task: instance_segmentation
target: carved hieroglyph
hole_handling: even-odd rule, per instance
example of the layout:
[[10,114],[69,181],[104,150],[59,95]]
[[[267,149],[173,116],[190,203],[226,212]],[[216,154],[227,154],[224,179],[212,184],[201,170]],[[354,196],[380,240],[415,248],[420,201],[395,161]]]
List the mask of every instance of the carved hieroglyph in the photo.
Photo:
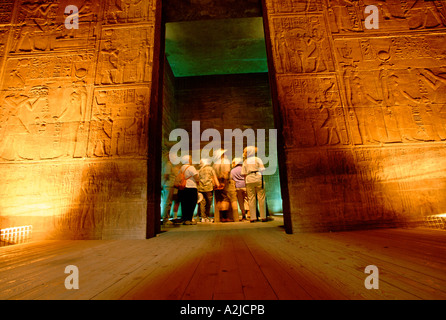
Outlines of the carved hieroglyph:
[[283,131],[287,148],[335,145],[345,145],[349,144],[349,135],[347,129],[344,111],[339,94],[338,87],[335,77],[312,77],[278,76],[278,92],[281,105],[286,106],[284,110],[284,124]]
[[65,19],[68,15],[64,13],[65,9],[68,5],[74,5],[73,1],[66,0],[50,1],[35,1],[21,0],[19,6],[13,29],[14,34],[12,44],[10,48],[10,53],[39,52],[43,52],[63,50],[73,50],[84,49],[94,46],[96,35],[96,26],[98,11],[100,7],[98,2],[89,0],[80,1],[76,1],[79,9],[79,29],[67,29],[65,26]]
[[105,0],[104,23],[109,24],[137,23],[143,23],[147,22],[154,23],[156,6],[156,1],[130,0]]
[[98,68],[99,70],[96,77],[96,84],[100,84],[104,85],[146,82],[151,80],[151,73],[153,62],[153,44],[150,43],[153,38],[153,27],[147,27],[141,28],[136,28],[117,29],[109,28],[104,28],[102,32],[101,43],[99,54]]
[[273,43],[273,49],[276,72],[281,73],[302,73],[325,72],[334,71],[334,66],[329,42],[327,36],[324,20],[322,15],[295,15],[291,16],[273,16],[271,24],[271,35]]
[[80,157],[85,156],[88,131],[90,96],[92,77],[95,71],[92,67],[93,53],[81,55],[67,55],[12,58],[7,60],[4,74],[3,89],[0,93],[1,108],[0,112],[1,124],[0,134],[2,138],[0,144],[0,159],[5,160],[31,160],[54,159],[64,157]]
[[11,23],[12,15],[14,11],[14,6],[15,0],[3,0],[0,4],[0,25],[4,24],[8,24]]
[[373,32],[364,28],[364,22],[367,15],[364,10],[366,5],[374,5],[378,7],[380,18],[380,26],[378,32],[419,30],[434,29],[440,29],[446,27],[446,7],[444,1],[404,0],[383,1],[365,0],[327,0],[327,15],[332,32],[337,33],[360,32]]
[[94,96],[88,153],[89,157],[130,156],[147,156],[147,130],[149,95],[151,91],[146,88],[128,88],[126,89],[97,89]]

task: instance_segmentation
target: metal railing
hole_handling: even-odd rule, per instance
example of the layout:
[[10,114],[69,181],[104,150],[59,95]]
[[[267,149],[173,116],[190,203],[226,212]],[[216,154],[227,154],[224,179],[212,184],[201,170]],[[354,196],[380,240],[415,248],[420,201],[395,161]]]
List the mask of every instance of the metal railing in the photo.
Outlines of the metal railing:
[[30,241],[32,234],[32,226],[30,225],[26,225],[28,226],[23,226],[15,227],[0,229],[0,246],[5,246],[14,244],[18,244],[28,242]]
[[429,216],[426,216],[425,219],[425,223],[427,227],[431,228],[442,229],[446,230],[446,216],[442,215],[433,215]]

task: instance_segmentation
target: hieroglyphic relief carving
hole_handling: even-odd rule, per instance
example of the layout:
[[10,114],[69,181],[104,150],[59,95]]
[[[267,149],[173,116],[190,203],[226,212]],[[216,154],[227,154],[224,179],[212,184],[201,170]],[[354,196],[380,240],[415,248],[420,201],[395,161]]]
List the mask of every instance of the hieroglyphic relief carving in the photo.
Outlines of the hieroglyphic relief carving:
[[433,1],[426,1],[416,0],[412,2],[401,0],[401,4],[407,11],[406,15],[408,18],[408,25],[411,30],[425,28],[446,27],[446,7],[444,1],[435,0]]
[[92,75],[91,62],[94,57],[90,54],[77,55],[11,58],[7,60],[4,76],[3,89],[0,93],[0,130],[2,138],[0,142],[0,158],[10,161],[15,160],[34,160],[53,159],[63,157],[83,157],[86,152],[86,141],[88,134],[88,128],[87,123],[90,117],[89,102],[89,87],[92,82]]
[[331,31],[335,34],[349,32],[368,32],[369,30],[363,25],[367,15],[364,11],[365,7],[369,5],[374,5],[378,7],[379,15],[379,29],[373,31],[393,31],[398,30],[403,31],[446,28],[446,7],[444,1],[435,0],[431,1],[417,0],[398,0],[386,1],[364,0],[328,0],[327,12]]
[[154,16],[156,0],[107,0],[104,16],[104,21],[108,24],[129,23],[146,22],[154,20]]
[[116,84],[129,83],[146,82],[151,80],[151,72],[153,61],[152,53],[154,48],[150,45],[153,32],[152,26],[147,28],[111,29],[103,29],[102,43],[100,51],[98,71],[96,81],[97,84]]
[[96,35],[95,26],[99,4],[90,0],[84,0],[79,7],[79,28],[68,30],[65,26],[65,17],[64,10],[66,6],[72,4],[69,0],[64,0],[51,1],[45,0],[22,0],[14,28],[13,42],[9,52],[14,53],[41,52],[47,52],[70,49],[75,50],[81,48],[85,49],[89,47],[94,47]]
[[107,90],[97,89],[94,99],[90,132],[88,155],[92,157],[101,157],[138,155],[143,156],[147,154],[147,129],[148,111],[147,107],[149,100],[149,96],[150,90],[143,88],[129,88],[127,89],[113,89]]
[[266,1],[267,10],[271,14],[283,14],[292,13],[309,12],[322,11],[322,6],[323,0],[280,0],[276,1]]
[[384,55],[387,55],[387,60],[396,68],[406,69],[411,68],[415,65],[421,65],[425,67],[441,67],[446,57],[446,51],[444,47],[444,42],[446,38],[445,34],[430,34],[416,35],[406,33],[397,36],[373,37],[368,37],[348,39],[335,39],[334,43],[337,60],[341,65],[349,64],[351,65],[353,61],[357,62],[359,70],[377,69],[384,59]]
[[9,31],[10,29],[6,27],[0,27],[0,66],[3,61],[4,54],[6,53],[6,46],[8,41]]
[[318,15],[302,15],[296,16],[274,17],[272,19],[272,35],[274,59],[277,73],[305,73],[334,71],[334,66],[324,21],[322,16]]
[[[444,104],[445,94],[442,90],[443,76],[433,73],[431,69],[436,69],[442,66],[442,54],[436,55],[441,49],[444,39],[443,35],[417,36],[410,37],[406,35],[397,37],[358,39],[343,39],[335,40],[337,59],[341,68],[345,99],[348,110],[352,117],[351,125],[352,129],[360,132],[361,137],[355,139],[355,144],[430,141],[440,141],[445,139]],[[426,68],[412,68],[413,64],[426,66]],[[412,43],[418,43],[418,49],[412,50]],[[432,76],[431,81],[424,77],[428,73]],[[435,80],[435,86],[432,85]]]
[[14,10],[14,4],[15,0],[3,0],[0,4],[0,24],[7,24],[11,23],[12,17]]
[[283,133],[286,137],[286,144],[288,148],[345,144],[349,144],[349,137],[346,125],[344,111],[342,107],[335,78],[325,77],[310,77],[302,78],[290,76],[282,76],[278,78],[278,90],[281,104],[285,113],[284,120],[285,120]]

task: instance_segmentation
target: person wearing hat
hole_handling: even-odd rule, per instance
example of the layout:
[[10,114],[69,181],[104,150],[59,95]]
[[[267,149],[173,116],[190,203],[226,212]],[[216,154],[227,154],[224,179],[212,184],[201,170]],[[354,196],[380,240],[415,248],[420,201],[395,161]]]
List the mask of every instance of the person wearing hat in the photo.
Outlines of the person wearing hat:
[[184,178],[186,179],[186,185],[184,189],[178,191],[178,197],[180,201],[182,210],[183,224],[187,225],[196,224],[196,221],[193,220],[193,215],[197,204],[198,196],[197,188],[198,184],[199,178],[198,172],[192,164],[192,158],[189,154],[180,158],[183,165],[180,169],[180,172],[184,174]]
[[199,202],[199,215],[201,218],[201,222],[211,222],[210,214],[210,210],[212,205],[213,199],[213,193],[214,187],[220,188],[220,184],[214,169],[210,165],[212,160],[208,159],[200,159],[200,168],[198,172],[199,178],[198,189],[199,195],[202,194],[202,198]]
[[249,216],[249,208],[247,194],[246,190],[245,177],[241,173],[242,166],[243,162],[243,158],[234,158],[232,164],[233,168],[230,173],[230,177],[235,184],[236,194],[238,204],[242,213],[242,221],[246,221]]
[[245,159],[242,166],[241,173],[245,178],[246,187],[251,219],[250,221],[253,222],[257,219],[256,215],[257,199],[259,203],[259,210],[261,221],[264,222],[268,221],[266,215],[266,210],[265,191],[264,187],[263,178],[261,172],[265,170],[263,162],[260,158],[256,157],[257,148],[253,146],[249,146],[244,149],[244,157]]

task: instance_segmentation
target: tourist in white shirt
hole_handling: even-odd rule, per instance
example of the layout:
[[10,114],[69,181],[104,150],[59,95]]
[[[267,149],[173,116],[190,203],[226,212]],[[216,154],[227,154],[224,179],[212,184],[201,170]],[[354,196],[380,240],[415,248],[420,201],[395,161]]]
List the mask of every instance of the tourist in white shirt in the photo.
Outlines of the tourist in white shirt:
[[186,180],[186,185],[184,189],[178,191],[178,196],[180,200],[183,220],[183,224],[187,225],[196,224],[196,221],[193,220],[193,216],[197,203],[198,195],[197,188],[197,184],[199,180],[199,176],[197,170],[192,164],[192,157],[188,155],[189,156],[182,156],[182,161],[183,165],[179,171],[184,173],[184,177]]
[[264,222],[268,221],[266,215],[265,192],[264,186],[263,179],[261,172],[265,170],[265,168],[261,159],[255,156],[257,149],[257,147],[249,146],[244,149],[244,160],[242,168],[241,173],[245,178],[246,188],[248,199],[251,223],[256,220],[256,210],[257,204],[256,197],[259,203],[259,210],[261,221]]

